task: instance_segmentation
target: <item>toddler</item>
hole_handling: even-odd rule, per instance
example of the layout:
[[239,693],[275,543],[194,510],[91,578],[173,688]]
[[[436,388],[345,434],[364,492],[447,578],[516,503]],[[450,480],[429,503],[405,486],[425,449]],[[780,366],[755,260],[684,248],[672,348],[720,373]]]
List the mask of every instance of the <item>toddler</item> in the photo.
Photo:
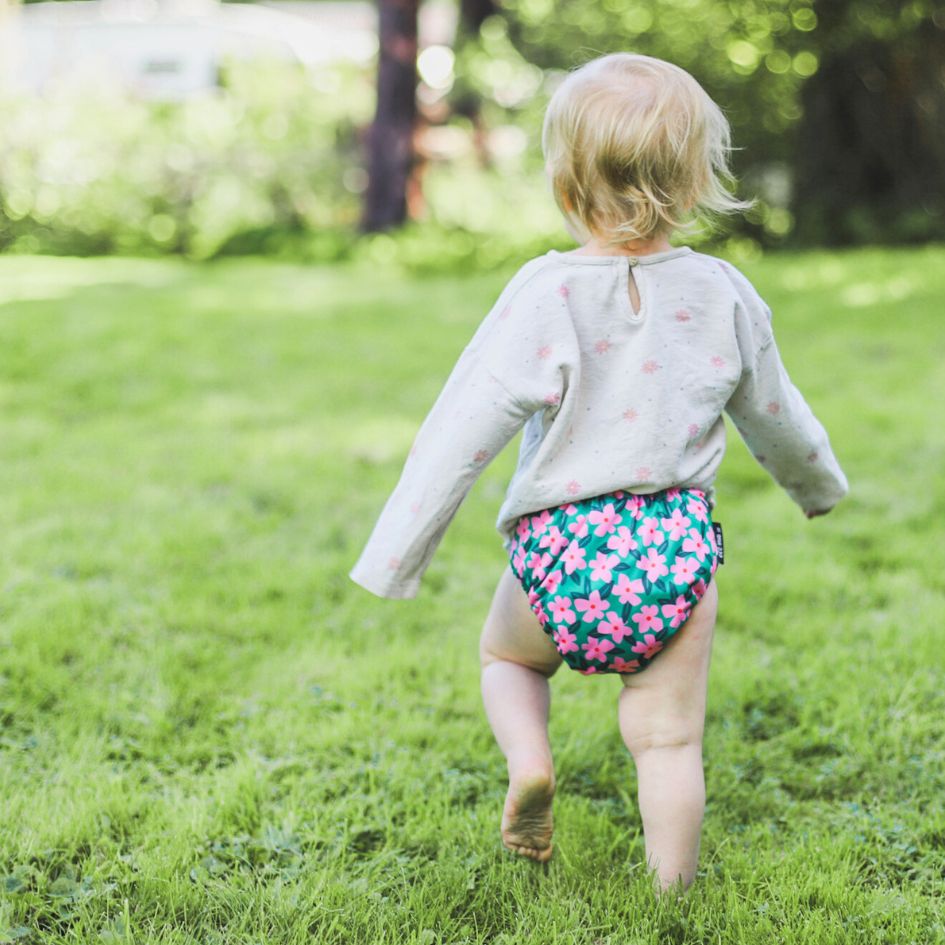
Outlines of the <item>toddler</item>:
[[584,675],[619,675],[619,730],[636,764],[647,861],[659,889],[690,886],[696,871],[705,796],[702,749],[707,677],[717,602],[714,574],[722,552],[712,520],[713,482],[726,446],[723,412],[727,412],[755,457],[809,517],[827,513],[848,490],[824,430],[786,374],[773,337],[770,310],[746,278],[728,263],[667,240],[702,215],[745,208],[725,190],[730,129],[720,109],[686,71],[642,54],[613,54],[594,60],[569,75],[549,102],[542,143],[555,198],[580,249],[551,252],[529,262],[513,277],[463,353],[415,440],[401,477],[350,577],[380,597],[411,597],[457,508],[488,462],[524,427],[520,456],[497,522],[510,559],[496,590],[481,638],[482,690],[487,716],[508,764],[509,786],[501,823],[502,842],[512,851],[542,862],[551,855],[554,773],[547,731],[550,678],[563,662]]

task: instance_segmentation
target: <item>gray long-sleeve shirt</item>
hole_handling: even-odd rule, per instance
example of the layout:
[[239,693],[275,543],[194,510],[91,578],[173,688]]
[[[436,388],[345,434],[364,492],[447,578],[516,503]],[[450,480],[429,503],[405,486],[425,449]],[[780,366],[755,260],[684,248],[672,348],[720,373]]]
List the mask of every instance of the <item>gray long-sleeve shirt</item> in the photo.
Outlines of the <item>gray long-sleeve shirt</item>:
[[[496,524],[507,545],[518,517],[567,502],[615,491],[650,493],[672,487],[701,488],[714,505],[713,483],[725,449],[723,411],[728,413],[756,459],[806,512],[830,509],[849,489],[823,428],[785,372],[772,332],[770,310],[747,279],[730,264],[685,247],[639,257],[573,255],[552,251],[527,263],[511,280],[467,346],[416,437],[400,478],[350,576],[355,582],[381,597],[412,597],[452,517],[486,464],[525,426],[518,462]],[[629,298],[630,269],[641,299],[636,313]]]

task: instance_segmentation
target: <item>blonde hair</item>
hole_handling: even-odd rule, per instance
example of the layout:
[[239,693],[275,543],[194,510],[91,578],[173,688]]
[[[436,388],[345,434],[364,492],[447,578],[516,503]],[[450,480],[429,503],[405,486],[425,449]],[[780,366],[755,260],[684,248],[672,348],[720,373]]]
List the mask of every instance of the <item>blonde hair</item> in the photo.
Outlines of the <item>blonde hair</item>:
[[732,179],[728,166],[730,127],[722,111],[688,72],[666,61],[638,54],[618,53],[595,59],[569,74],[551,98],[544,121],[542,145],[556,200],[569,225],[568,230],[582,242],[595,235],[612,244],[637,239],[648,239],[678,229],[691,232],[698,217],[733,212],[752,206],[752,202],[738,200],[729,193],[722,181]]

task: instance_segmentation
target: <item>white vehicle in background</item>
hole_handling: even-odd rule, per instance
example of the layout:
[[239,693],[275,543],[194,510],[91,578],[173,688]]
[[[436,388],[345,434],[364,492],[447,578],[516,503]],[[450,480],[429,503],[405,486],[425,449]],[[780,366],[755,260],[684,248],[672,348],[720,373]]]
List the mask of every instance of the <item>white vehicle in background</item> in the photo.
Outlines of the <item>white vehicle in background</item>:
[[251,4],[224,4],[216,0],[83,0],[67,3],[50,2],[22,5],[0,0],[0,81],[21,91],[39,94],[53,82],[91,79],[115,82],[142,98],[178,100],[216,86],[221,65],[226,60],[270,58],[297,62],[312,70],[341,61],[368,63],[377,52],[375,7],[367,1],[284,4],[277,7]]

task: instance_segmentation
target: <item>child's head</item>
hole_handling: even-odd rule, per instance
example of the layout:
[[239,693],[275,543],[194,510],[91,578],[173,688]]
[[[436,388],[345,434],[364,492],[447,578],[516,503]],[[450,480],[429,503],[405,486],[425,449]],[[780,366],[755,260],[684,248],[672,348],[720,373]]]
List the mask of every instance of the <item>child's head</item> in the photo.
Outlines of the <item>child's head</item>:
[[682,227],[700,213],[732,212],[751,205],[731,197],[721,181],[729,175],[730,128],[723,113],[691,75],[673,64],[643,55],[618,53],[593,60],[569,75],[553,95],[544,120],[543,149],[556,200],[569,225],[569,231],[582,242],[593,236],[606,243],[655,238]]

